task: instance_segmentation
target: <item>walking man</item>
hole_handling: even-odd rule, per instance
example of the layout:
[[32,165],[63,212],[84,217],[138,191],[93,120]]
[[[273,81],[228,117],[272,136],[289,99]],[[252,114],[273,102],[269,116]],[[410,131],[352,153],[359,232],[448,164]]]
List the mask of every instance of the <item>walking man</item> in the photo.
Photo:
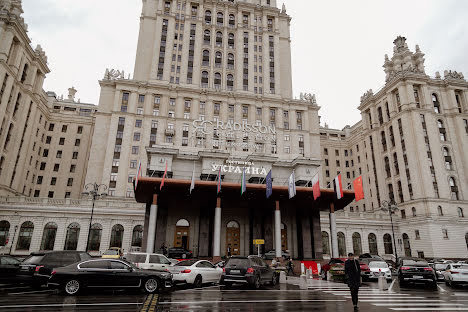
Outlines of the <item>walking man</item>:
[[347,280],[347,283],[349,287],[351,292],[352,300],[354,306],[354,310],[357,311],[358,309],[358,296],[359,288],[361,285],[361,271],[359,261],[355,259],[353,253],[348,253],[348,259],[345,263],[345,272]]
[[290,271],[292,276],[293,275],[294,277],[294,273],[293,266],[294,266],[293,262],[291,258],[290,257],[287,263],[287,273],[286,275],[289,275]]

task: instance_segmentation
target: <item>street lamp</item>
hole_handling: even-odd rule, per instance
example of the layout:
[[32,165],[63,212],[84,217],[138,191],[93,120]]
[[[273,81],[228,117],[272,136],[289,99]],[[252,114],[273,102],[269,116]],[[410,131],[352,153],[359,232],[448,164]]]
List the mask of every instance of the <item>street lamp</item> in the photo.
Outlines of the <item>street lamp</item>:
[[395,238],[393,221],[392,214],[394,214],[398,209],[397,205],[394,200],[386,201],[385,199],[383,202],[382,200],[382,205],[381,210],[389,213],[391,222],[392,230],[393,243],[395,256],[395,262],[398,262],[397,246],[396,245]]
[[16,233],[17,229],[18,229],[18,225],[15,225],[14,229],[14,233],[13,238],[10,245],[9,255],[11,255],[12,246],[13,246]]
[[103,198],[107,196],[106,189],[107,191],[107,186],[103,184],[92,183],[86,184],[85,187],[86,192],[83,192],[82,195],[91,197],[92,201],[92,208],[89,226],[88,232],[86,249],[85,251],[87,252],[89,248],[89,242],[92,223],[92,222],[94,211],[95,200],[101,198]]

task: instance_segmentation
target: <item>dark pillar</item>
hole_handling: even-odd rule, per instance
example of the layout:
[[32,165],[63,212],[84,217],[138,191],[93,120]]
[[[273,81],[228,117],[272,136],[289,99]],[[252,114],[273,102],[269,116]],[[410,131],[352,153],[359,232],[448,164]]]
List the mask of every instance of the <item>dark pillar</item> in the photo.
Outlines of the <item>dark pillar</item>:
[[312,251],[312,241],[311,232],[312,230],[310,220],[310,216],[307,209],[305,212],[304,209],[301,209],[302,212],[301,217],[302,239],[303,255],[304,259],[311,259],[313,258]]
[[314,208],[312,212],[312,231],[314,250],[314,258],[317,259],[322,259],[323,257],[322,237],[321,234],[320,215],[320,211],[319,207],[314,207]]
[[274,249],[273,242],[273,218],[272,216],[273,212],[270,208],[269,204],[264,211],[264,217],[263,221],[264,227],[264,240],[265,238],[264,252],[266,252],[270,251]]
[[151,202],[146,204],[145,215],[144,225],[142,243],[142,247],[141,247],[143,252],[146,252],[147,239],[148,235],[149,222],[149,218],[151,206]]
[[[168,205],[166,201],[164,204],[160,204],[158,208],[158,212],[156,230],[155,246],[154,248],[155,252],[159,252],[161,246],[163,242],[164,242],[167,247],[169,247],[173,245],[173,241],[166,242],[166,235],[168,224],[167,225],[168,213]],[[173,226],[175,227],[175,223]]]
[[211,248],[211,240],[210,234],[211,224],[210,220],[211,220],[212,209],[203,204],[200,208],[200,218],[199,231],[198,254],[199,257],[209,257]]
[[302,225],[302,220],[301,209],[298,207],[296,207],[296,227],[297,243],[298,259],[303,260],[304,258],[303,242],[302,233],[303,232]]

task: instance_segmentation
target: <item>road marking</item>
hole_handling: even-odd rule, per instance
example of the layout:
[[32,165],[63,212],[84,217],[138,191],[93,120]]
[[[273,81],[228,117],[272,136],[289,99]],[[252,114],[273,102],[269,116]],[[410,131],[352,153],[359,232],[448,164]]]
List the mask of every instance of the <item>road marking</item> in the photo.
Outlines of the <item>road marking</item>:
[[[391,310],[398,311],[427,311],[429,310],[425,307],[424,307],[416,308],[390,308]],[[468,311],[468,308],[449,307],[441,307],[437,308],[437,311]],[[432,308],[431,310],[433,310]]]
[[453,296],[468,296],[468,293],[455,293],[453,294],[451,295]]
[[132,305],[142,305],[142,303],[140,302],[132,303],[112,302],[114,303],[76,303],[68,304],[64,303],[58,304],[47,304],[25,305],[0,305],[0,309],[5,308],[23,308],[44,307],[58,307],[79,306],[111,306]]
[[437,285],[438,287],[442,292],[446,292],[446,290],[439,285]]
[[7,294],[10,295],[15,295],[26,294],[39,293],[48,292],[52,292],[55,290],[47,289],[45,290],[33,291],[25,292],[9,293]]
[[409,306],[407,305],[416,306],[428,306],[432,307],[437,306],[454,306],[456,307],[460,306],[464,306],[464,304],[448,303],[375,303],[372,305],[379,306],[384,306],[388,307],[393,306]]
[[[413,302],[418,303],[422,302],[420,301],[422,300],[408,299],[402,299],[386,298],[382,298],[380,299],[360,299],[359,302],[370,302],[368,303],[376,302],[380,302],[384,303],[386,301],[396,302],[409,303]],[[424,300],[424,302],[445,302],[442,300]],[[350,298],[352,297],[347,297]]]
[[151,294],[149,295],[148,295],[144,303],[142,308],[141,308],[140,312],[151,312],[155,311],[158,301],[158,295],[156,294]]
[[16,287],[2,288],[0,288],[0,290],[6,290],[19,289],[30,288],[30,286],[20,286]]
[[196,291],[216,292],[310,292],[310,290],[298,290],[300,289],[294,290],[278,290],[274,289],[260,290],[255,290],[251,289],[247,290],[239,289],[228,289],[230,290],[224,289],[214,290],[210,289],[204,290],[206,289],[187,289],[189,290],[185,290],[177,291],[177,293],[182,292],[187,292],[195,290]]
[[332,299],[334,300],[320,299],[293,299],[289,300],[288,298],[284,300],[229,300],[207,301],[179,301],[163,302],[159,302],[159,305],[174,305],[197,304],[213,304],[226,303],[265,303],[286,302],[345,302],[348,300],[343,300],[337,299],[339,300]]
[[388,290],[388,292],[391,292],[392,289],[396,281],[397,280],[393,280]]
[[[366,299],[407,299],[409,300],[415,298],[419,299],[423,299],[426,297],[405,297],[405,295],[390,296],[386,295],[372,296],[363,296],[359,295],[359,298]],[[346,299],[353,298],[350,296],[346,296],[343,298],[348,298]]]

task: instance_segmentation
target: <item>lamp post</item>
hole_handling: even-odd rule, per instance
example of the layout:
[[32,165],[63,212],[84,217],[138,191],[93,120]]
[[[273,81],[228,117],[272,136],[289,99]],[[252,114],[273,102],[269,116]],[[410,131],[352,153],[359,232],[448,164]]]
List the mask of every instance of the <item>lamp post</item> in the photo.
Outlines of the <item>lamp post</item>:
[[398,262],[397,246],[396,245],[394,230],[393,220],[392,216],[398,209],[397,205],[394,200],[386,201],[385,199],[383,202],[382,200],[382,205],[381,210],[389,213],[391,222],[392,230],[393,243],[395,256],[395,262]]
[[10,245],[9,255],[11,255],[12,246],[13,246],[16,233],[17,229],[18,229],[18,225],[15,225],[14,229],[14,233],[13,238]]
[[92,207],[90,220],[87,239],[86,249],[85,251],[87,252],[89,248],[90,233],[91,231],[92,221],[94,212],[95,200],[101,198],[103,198],[107,196],[106,189],[107,191],[107,186],[103,184],[91,183],[88,184],[84,186],[86,191],[82,193],[84,196],[88,196],[91,197],[92,201]]

